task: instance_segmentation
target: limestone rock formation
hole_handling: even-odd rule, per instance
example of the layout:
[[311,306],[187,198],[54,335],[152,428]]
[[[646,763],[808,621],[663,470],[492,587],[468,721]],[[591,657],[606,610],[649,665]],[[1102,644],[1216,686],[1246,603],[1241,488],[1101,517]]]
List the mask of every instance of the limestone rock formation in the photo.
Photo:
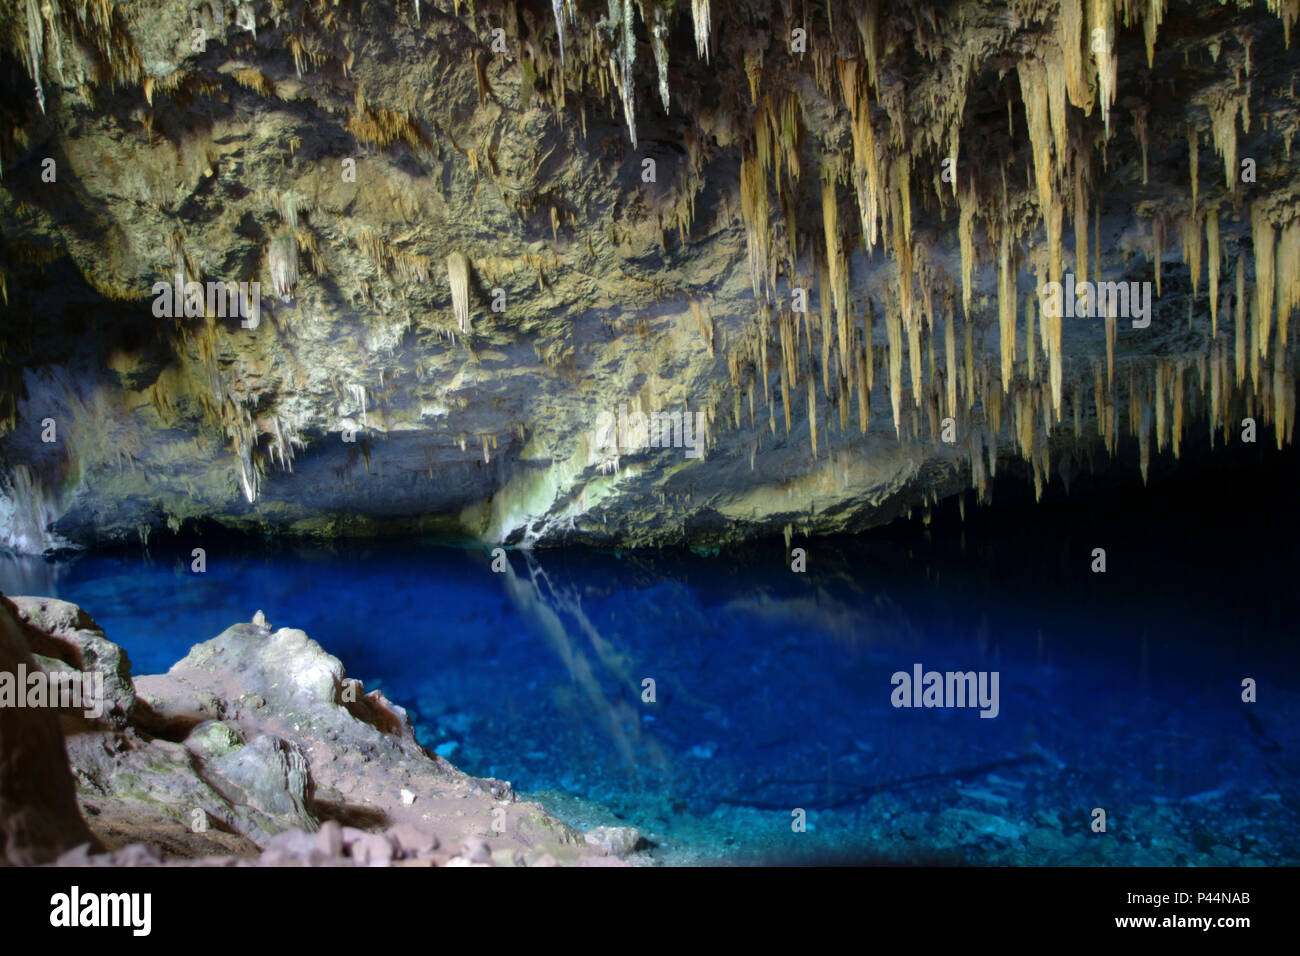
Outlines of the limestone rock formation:
[[[541,861],[578,864],[603,854],[535,804],[519,801],[508,782],[469,777],[416,742],[404,710],[347,678],[341,663],[300,631],[239,624],[195,648],[166,674],[124,681],[135,706],[74,724],[64,748],[53,711],[0,707],[0,855],[15,863],[59,861],[68,865],[150,864],[168,862],[362,865],[476,863],[529,866]],[[79,607],[43,598],[0,599],[2,669],[38,666],[26,648],[67,638],[70,627],[95,635],[101,661],[116,660],[94,622]],[[461,852],[475,840],[483,852]],[[28,609],[26,622],[15,606]]]
[[[0,708],[0,864],[25,865],[50,862],[60,854],[82,844],[98,847],[79,810],[57,715],[52,710],[18,705],[16,701],[6,701]],[[12,602],[0,595],[0,674],[15,675],[21,666],[28,675],[39,670],[29,648],[28,632]]]
[[[105,701],[105,719],[117,727],[125,726],[135,707],[136,700],[129,658],[121,647],[107,640],[100,626],[77,605],[56,599],[17,596],[11,599],[20,619],[32,626],[26,631],[32,652],[54,660],[81,672],[96,672],[102,676]],[[65,714],[65,719],[76,717]]]
[[1288,322],[1300,299],[1300,222],[1292,141],[1299,124],[1292,38],[1297,2],[1058,0],[838,0],[799,7],[757,0],[655,4],[431,0],[25,1],[0,7],[0,544],[24,551],[220,526],[307,535],[433,531],[515,543],[706,544],[794,527],[808,533],[859,529],[970,488],[986,498],[991,474],[1016,462],[1040,491],[1098,457],[1147,473],[1153,458],[1242,439],[1244,418],[1259,423],[1259,441],[1288,442],[1295,420],[1295,363]]

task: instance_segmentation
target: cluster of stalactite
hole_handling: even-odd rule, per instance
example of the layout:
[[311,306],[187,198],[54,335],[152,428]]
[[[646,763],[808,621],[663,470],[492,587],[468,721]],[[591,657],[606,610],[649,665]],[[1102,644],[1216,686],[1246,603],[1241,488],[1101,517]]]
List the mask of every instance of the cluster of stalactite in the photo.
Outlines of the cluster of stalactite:
[[[1163,292],[1162,260],[1175,233],[1190,277],[1189,326],[1207,285],[1210,326],[1202,349],[1180,356],[1115,361],[1119,316],[1104,297],[1080,301],[1081,317],[1043,308],[1042,290],[1061,282],[1069,265],[1073,286],[1130,279],[1107,274],[1100,234],[1101,200],[1093,191],[1105,174],[1107,146],[1121,133],[1114,118],[1118,82],[1117,21],[1142,20],[1149,66],[1164,10],[1163,0],[1144,7],[1105,0],[1062,0],[1042,42],[1017,62],[1017,100],[1007,99],[1009,127],[1025,126],[1031,187],[1026,196],[1007,184],[1007,152],[988,165],[960,159],[962,106],[977,65],[967,61],[946,75],[958,88],[929,112],[941,134],[934,143],[901,111],[898,90],[886,80],[879,4],[865,3],[853,11],[859,48],[847,57],[821,52],[837,44],[811,39],[810,75],[820,93],[846,110],[850,134],[845,148],[819,155],[822,233],[797,234],[793,212],[802,165],[802,107],[788,80],[765,84],[763,55],[746,56],[752,137],[742,145],[739,181],[750,277],[759,308],[751,324],[728,347],[732,424],[791,434],[802,403],[812,456],[827,453],[826,426],[867,433],[877,365],[898,439],[938,441],[945,418],[957,422],[970,455],[972,481],[984,496],[1005,423],[1040,492],[1050,472],[1050,440],[1058,435],[1082,438],[1081,422],[1092,418],[1104,448],[1115,455],[1120,435],[1117,408],[1128,405],[1128,435],[1137,440],[1143,476],[1148,472],[1152,433],[1157,451],[1180,452],[1184,418],[1193,413],[1230,441],[1245,417],[1273,426],[1278,447],[1291,440],[1296,399],[1288,318],[1300,303],[1300,215],[1243,186],[1236,130],[1250,131],[1251,34],[1238,32],[1243,47],[1201,120],[1187,123],[1189,200],[1146,203],[1139,209],[1156,300]],[[916,205],[954,223],[961,264],[960,282],[931,261],[930,248],[948,234],[913,235]],[[856,246],[884,253],[892,268],[864,303],[850,299],[850,256]],[[1063,322],[1096,322],[1105,339],[1105,364],[1074,361],[1067,376]],[[975,275],[986,270],[996,278],[998,362],[984,361],[981,303],[976,302]],[[1224,187],[1202,189],[1199,178],[1202,143],[1207,141],[1224,162]],[[1147,182],[1148,107],[1139,102],[1130,109]],[[1289,33],[1295,6],[1273,5]],[[1220,283],[1225,260],[1235,262],[1236,284]],[[1251,236],[1225,249],[1221,229]],[[846,228],[843,199],[856,203],[857,221]],[[814,275],[820,308],[803,308]],[[1036,280],[1026,296],[1017,278],[1023,269]],[[1230,307],[1232,327],[1220,331],[1220,313]],[[1187,370],[1197,369],[1197,389],[1185,384]],[[948,217],[949,192],[957,215]]]
[[[1043,309],[1039,289],[1061,281],[1069,265],[1076,284],[1129,278],[1106,274],[1100,227],[1108,148],[1129,135],[1140,153],[1145,184],[1154,118],[1147,104],[1119,102],[1121,31],[1141,29],[1148,67],[1153,63],[1167,0],[1012,0],[1012,14],[984,46],[1004,55],[989,64],[961,21],[942,20],[933,7],[911,5],[905,27],[884,0],[832,0],[824,5],[726,11],[692,0],[689,12],[696,57],[716,72],[739,71],[744,99],[710,134],[719,148],[736,150],[738,204],[756,310],[743,327],[708,325],[709,353],[718,335],[729,368],[731,393],[717,400],[734,427],[763,430],[793,434],[802,415],[812,456],[832,453],[831,433],[868,432],[877,377],[898,440],[938,441],[946,418],[957,423],[978,488],[994,471],[1004,427],[1040,482],[1050,473],[1049,440],[1092,417],[1106,450],[1116,452],[1122,406],[1146,467],[1151,441],[1178,454],[1187,415],[1202,415],[1227,437],[1238,414],[1274,425],[1278,443],[1291,439],[1295,405],[1289,318],[1300,303],[1300,216],[1240,182],[1239,135],[1252,127],[1252,33],[1239,30],[1230,56],[1218,37],[1204,41],[1205,56],[1223,64],[1224,83],[1186,115],[1187,198],[1139,205],[1157,298],[1163,289],[1162,257],[1175,236],[1193,286],[1188,317],[1198,308],[1204,275],[1210,324],[1203,350],[1183,356],[1116,361],[1119,315],[1067,318]],[[671,30],[687,16],[670,0],[606,0],[605,6],[554,0],[549,20],[507,3],[498,10],[452,8],[475,27],[501,22],[520,62],[520,106],[543,103],[585,127],[590,92],[620,112],[632,147],[644,146],[645,123],[638,123],[638,21],[647,37],[659,103],[672,115]],[[25,15],[13,24],[43,105],[41,77],[59,51],[60,29],[98,48],[108,81],[141,83],[153,94],[109,0],[26,0]],[[431,141],[411,113],[370,105],[358,87],[348,126],[361,142],[426,149]],[[704,187],[703,147],[693,131],[685,140],[688,159],[660,220],[689,241],[697,195]],[[1064,322],[1099,322],[1105,337],[1105,363],[1066,365]],[[1009,78],[994,88],[1007,104],[1007,134],[966,120],[967,100],[999,71]],[[235,397],[214,380],[213,405],[237,448],[255,444],[257,427]],[[471,332],[470,260],[457,250],[446,261],[454,315],[461,334]],[[428,276],[427,260],[395,253],[361,232],[356,243],[406,278]],[[327,53],[328,42],[294,35],[294,62],[299,75]],[[854,299],[851,262],[860,250],[873,265],[870,297]],[[1265,0],[1289,40],[1300,0]],[[1203,148],[1223,161],[1224,180],[1200,181]],[[950,243],[960,250],[960,275],[950,275],[932,249]],[[334,24],[333,5],[321,1],[303,4],[317,25]],[[832,105],[833,121],[808,125],[812,98]],[[918,57],[928,65],[924,82],[904,81],[903,65]],[[997,361],[986,360],[984,327],[997,319]],[[491,93],[479,51],[472,51],[482,101]],[[976,285],[982,276],[997,290],[992,308]],[[809,228],[807,210],[820,208],[819,227]],[[291,221],[284,242],[299,242]],[[1025,296],[1021,271],[1034,277]]]
[[[1293,210],[1249,197],[1240,180],[1236,130],[1250,131],[1250,33],[1240,33],[1244,54],[1207,110],[1208,130],[1193,120],[1186,128],[1190,201],[1144,205],[1146,253],[1158,300],[1163,290],[1162,260],[1176,231],[1190,279],[1189,323],[1207,277],[1210,329],[1203,349],[1186,355],[1115,362],[1119,315],[1099,296],[1080,319],[1042,308],[1041,290],[1061,281],[1069,264],[1076,285],[1128,279],[1105,274],[1096,183],[1104,176],[1107,145],[1120,134],[1113,120],[1118,85],[1117,20],[1142,20],[1149,65],[1165,5],[1159,0],[1144,8],[1102,0],[1062,0],[1042,42],[1016,64],[1018,103],[1008,98],[1008,126],[1025,125],[1031,187],[1027,197],[1008,186],[1006,153],[987,166],[959,158],[965,88],[977,66],[967,61],[946,75],[958,87],[929,113],[942,134],[932,144],[901,110],[897,88],[885,81],[879,4],[862,4],[851,18],[861,47],[848,57],[819,52],[837,46],[811,39],[810,72],[819,92],[848,112],[848,146],[819,156],[823,234],[797,235],[793,216],[801,167],[802,109],[788,79],[767,89],[762,55],[746,58],[752,137],[743,147],[739,184],[751,282],[759,307],[750,327],[729,348],[733,427],[765,417],[770,434],[782,418],[787,436],[802,403],[812,455],[829,447],[818,425],[868,431],[877,365],[899,439],[939,441],[943,419],[954,419],[970,451],[972,480],[984,493],[1005,421],[1041,492],[1049,470],[1049,439],[1092,417],[1106,451],[1118,452],[1117,408],[1128,402],[1129,435],[1139,443],[1143,475],[1147,473],[1153,431],[1157,450],[1180,451],[1184,416],[1193,411],[1230,439],[1245,416],[1273,426],[1278,446],[1292,438],[1295,392],[1288,317],[1300,303],[1300,219]],[[944,234],[913,235],[914,207],[947,215],[948,191],[955,200],[961,310],[956,309],[958,277],[947,276],[927,252]],[[1106,358],[1088,373],[1087,359],[1066,372],[1062,322],[1091,321],[1104,328]],[[893,268],[863,304],[849,297],[850,256],[855,245],[883,252]],[[999,361],[983,360],[983,324],[973,278],[986,269],[995,276]],[[1220,229],[1226,216],[1250,233],[1251,244],[1235,243],[1236,288],[1220,287],[1225,258]],[[1207,139],[1224,163],[1225,187],[1200,190],[1199,170],[1202,141]],[[1130,112],[1147,179],[1148,108],[1139,102]],[[812,285],[807,273],[815,274],[820,309],[800,310],[800,294]],[[857,228],[845,228],[841,208],[843,197],[856,202]],[[1232,332],[1220,331],[1219,313],[1232,304]],[[1037,280],[1027,296],[1017,278],[1023,269]],[[1199,392],[1183,383],[1188,368],[1198,369]],[[1289,32],[1295,9],[1274,5]],[[1083,393],[1089,376],[1095,381],[1090,408]],[[811,264],[800,262],[795,248],[809,249]],[[1248,260],[1254,283],[1243,282]]]

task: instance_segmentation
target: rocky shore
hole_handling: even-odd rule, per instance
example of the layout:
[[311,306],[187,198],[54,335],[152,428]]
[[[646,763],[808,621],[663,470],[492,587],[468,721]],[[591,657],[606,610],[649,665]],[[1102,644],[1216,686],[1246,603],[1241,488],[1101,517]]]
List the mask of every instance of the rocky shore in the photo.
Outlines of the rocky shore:
[[132,678],[127,654],[78,606],[50,598],[0,596],[0,672],[65,676],[88,675],[102,692],[102,706],[0,706],[0,863],[73,865],[276,865],[469,866],[621,865],[635,854],[641,839],[635,830],[602,828],[583,835],[518,797],[507,781],[471,777],[417,743],[406,710],[347,676],[343,664],[300,630],[271,627],[260,614],[195,647],[166,673]]

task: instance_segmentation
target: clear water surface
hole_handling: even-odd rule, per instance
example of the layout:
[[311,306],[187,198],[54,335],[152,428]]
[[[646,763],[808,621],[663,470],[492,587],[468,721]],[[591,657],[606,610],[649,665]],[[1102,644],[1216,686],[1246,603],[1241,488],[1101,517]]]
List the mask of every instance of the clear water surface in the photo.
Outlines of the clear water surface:
[[[0,587],[8,593],[46,593],[81,604],[128,651],[136,674],[163,671],[198,643],[263,609],[273,625],[299,627],[344,661],[349,673],[409,708],[422,741],[468,772],[504,779],[577,827],[619,823],[640,826],[663,862],[1082,864],[1224,865],[1300,863],[1300,655],[1295,644],[1296,518],[1292,472],[1255,500],[1240,489],[1240,475],[1219,475],[1108,499],[1006,512],[942,510],[927,528],[919,520],[850,539],[805,541],[807,572],[793,573],[782,540],[716,553],[511,552],[508,571],[493,574],[487,550],[408,541],[252,548],[216,538],[52,561],[0,560]],[[983,719],[976,708],[894,708],[892,674],[923,670],[998,672],[998,715]],[[189,546],[207,548],[207,573],[190,573]],[[1090,571],[1093,547],[1107,548],[1107,573]],[[1241,702],[1242,679],[1257,681],[1258,703]],[[1106,833],[1093,832],[1096,808],[1106,811]],[[806,833],[791,827],[799,809],[806,815]],[[643,701],[646,678],[654,681],[655,701]]]

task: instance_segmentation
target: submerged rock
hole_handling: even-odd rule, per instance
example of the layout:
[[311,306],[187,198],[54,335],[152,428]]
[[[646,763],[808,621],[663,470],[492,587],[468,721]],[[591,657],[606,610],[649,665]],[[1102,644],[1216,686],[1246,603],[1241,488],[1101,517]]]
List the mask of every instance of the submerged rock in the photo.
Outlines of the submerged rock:
[[638,829],[630,827],[609,827],[601,826],[586,832],[583,837],[587,843],[600,848],[608,855],[623,858],[636,851],[643,841],[642,835]]

